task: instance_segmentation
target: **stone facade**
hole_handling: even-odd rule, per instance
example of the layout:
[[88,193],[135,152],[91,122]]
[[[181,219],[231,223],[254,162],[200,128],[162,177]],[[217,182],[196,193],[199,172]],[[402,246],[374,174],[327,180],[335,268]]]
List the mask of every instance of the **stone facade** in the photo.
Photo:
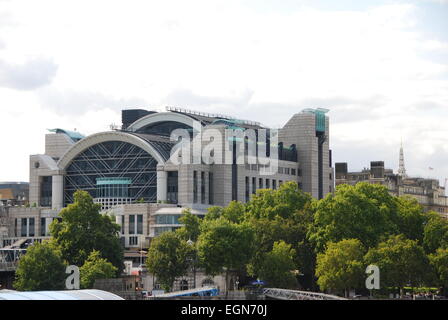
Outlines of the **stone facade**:
[[409,196],[416,199],[422,206],[425,211],[435,211],[448,218],[448,198],[445,194],[445,188],[439,185],[439,181],[434,179],[428,179],[415,177],[403,176],[396,174],[390,169],[385,169],[383,161],[372,161],[370,168],[366,168],[359,172],[349,172],[347,163],[335,163],[336,173],[336,185],[345,184],[354,185],[359,182],[366,182],[374,184],[380,184],[386,186],[391,194],[397,196]]

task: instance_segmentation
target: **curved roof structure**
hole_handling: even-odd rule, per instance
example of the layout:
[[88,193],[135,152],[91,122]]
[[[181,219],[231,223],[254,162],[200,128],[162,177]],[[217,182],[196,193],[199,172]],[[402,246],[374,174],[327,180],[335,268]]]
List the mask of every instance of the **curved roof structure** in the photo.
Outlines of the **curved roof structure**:
[[124,300],[124,299],[112,293],[106,291],[93,289],[89,289],[85,290],[74,290],[52,291],[22,291],[4,290],[0,290],[0,300]]
[[127,130],[135,132],[140,129],[147,126],[162,122],[168,121],[181,123],[188,126],[193,128],[194,126],[195,119],[186,115],[180,113],[170,112],[159,112],[157,113],[153,113],[145,116],[137,120],[128,127]]
[[107,132],[103,132],[91,135],[83,139],[71,147],[61,158],[58,162],[58,167],[64,170],[76,156],[88,148],[99,143],[110,141],[121,141],[136,145],[150,154],[159,164],[163,164],[169,156],[167,156],[165,151],[157,141],[152,142],[148,137],[144,138],[142,136],[126,132],[112,131]]

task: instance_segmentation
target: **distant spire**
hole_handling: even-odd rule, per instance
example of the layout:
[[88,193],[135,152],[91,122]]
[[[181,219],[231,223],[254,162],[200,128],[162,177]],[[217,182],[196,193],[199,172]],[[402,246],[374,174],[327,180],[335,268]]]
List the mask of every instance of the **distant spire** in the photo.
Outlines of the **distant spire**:
[[398,175],[404,178],[406,178],[407,177],[406,172],[404,161],[403,145],[401,140],[400,153],[399,160],[399,164]]

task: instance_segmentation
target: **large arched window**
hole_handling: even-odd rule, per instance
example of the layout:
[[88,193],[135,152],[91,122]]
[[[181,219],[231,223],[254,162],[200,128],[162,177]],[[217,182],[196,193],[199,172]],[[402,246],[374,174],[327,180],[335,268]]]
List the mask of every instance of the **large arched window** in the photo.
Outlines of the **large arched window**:
[[64,204],[67,205],[73,201],[73,193],[77,190],[81,189],[89,192],[95,200],[103,205],[103,209],[110,207],[115,204],[130,203],[142,199],[146,202],[156,202],[157,192],[157,186],[156,171],[157,161],[147,152],[133,144],[121,141],[106,141],[89,147],[75,157],[66,168],[66,172],[64,186]]

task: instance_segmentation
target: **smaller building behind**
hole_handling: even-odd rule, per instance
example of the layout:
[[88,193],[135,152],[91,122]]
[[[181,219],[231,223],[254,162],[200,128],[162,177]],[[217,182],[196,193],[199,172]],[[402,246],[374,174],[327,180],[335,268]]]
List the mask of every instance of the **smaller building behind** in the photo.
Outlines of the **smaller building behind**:
[[365,168],[358,172],[349,172],[347,163],[335,163],[335,181],[336,185],[345,184],[354,185],[359,182],[366,182],[374,184],[380,184],[386,186],[391,194],[395,196],[401,196],[406,195],[415,198],[423,207],[425,211],[435,211],[448,218],[448,198],[445,194],[445,187],[440,185],[438,179],[431,179],[416,177],[411,177],[399,173],[395,174],[392,169],[386,169],[384,165],[384,161],[372,161],[369,168]]

